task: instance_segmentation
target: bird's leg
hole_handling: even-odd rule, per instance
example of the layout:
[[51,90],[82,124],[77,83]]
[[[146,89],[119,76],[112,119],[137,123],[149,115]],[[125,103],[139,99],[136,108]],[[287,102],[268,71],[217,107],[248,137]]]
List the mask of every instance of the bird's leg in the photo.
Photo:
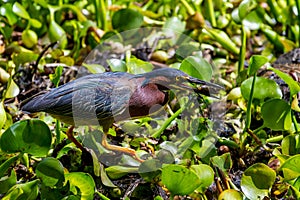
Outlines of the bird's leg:
[[85,151],[85,150],[81,143],[78,142],[74,136],[73,133],[74,126],[72,126],[74,125],[70,126],[66,132],[66,134],[69,140],[73,142],[76,146],[78,148],[83,151]]
[[141,159],[136,155],[136,151],[130,148],[122,147],[114,145],[109,144],[107,140],[107,135],[105,132],[102,137],[102,146],[109,150],[122,152],[130,155],[135,159],[140,162],[144,162],[145,161]]

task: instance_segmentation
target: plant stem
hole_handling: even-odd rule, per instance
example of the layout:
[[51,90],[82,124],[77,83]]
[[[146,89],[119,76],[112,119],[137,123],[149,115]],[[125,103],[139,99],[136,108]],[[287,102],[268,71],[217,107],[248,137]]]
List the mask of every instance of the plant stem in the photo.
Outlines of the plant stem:
[[216,27],[217,26],[215,16],[213,1],[211,0],[207,0],[207,1],[209,16],[212,27]]
[[[295,0],[298,13],[297,18],[298,16],[298,24],[300,28],[300,0]],[[299,39],[298,44],[300,44],[300,37],[297,39]]]
[[179,109],[172,115],[170,115],[172,116],[168,118],[158,131],[156,131],[153,135],[152,133],[152,137],[156,138],[160,136],[163,132],[170,124],[175,118],[179,116],[179,114],[181,114],[183,110],[181,107],[180,109]]
[[253,77],[253,79],[250,93],[247,107],[246,120],[244,132],[248,130],[250,128],[251,120],[251,108],[253,99],[254,89],[255,87],[256,75],[257,77],[256,72]]
[[241,42],[242,44],[240,48],[239,60],[238,65],[238,73],[240,76],[240,73],[243,69],[244,71],[245,52],[246,54],[246,37],[247,39],[245,27],[242,24],[241,33]]

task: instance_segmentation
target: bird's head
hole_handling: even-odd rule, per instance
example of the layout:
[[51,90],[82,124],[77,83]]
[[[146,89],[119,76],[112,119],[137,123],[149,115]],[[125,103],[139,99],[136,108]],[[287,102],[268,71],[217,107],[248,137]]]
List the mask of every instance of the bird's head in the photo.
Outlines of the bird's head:
[[177,69],[171,68],[160,68],[162,69],[157,69],[147,73],[136,75],[137,78],[144,78],[144,80],[142,84],[142,87],[150,83],[153,83],[158,85],[162,88],[169,89],[189,90],[193,90],[201,93],[200,90],[204,88],[209,89],[207,88],[223,89],[222,87],[216,84],[204,81],[193,77],[188,75],[185,73]]

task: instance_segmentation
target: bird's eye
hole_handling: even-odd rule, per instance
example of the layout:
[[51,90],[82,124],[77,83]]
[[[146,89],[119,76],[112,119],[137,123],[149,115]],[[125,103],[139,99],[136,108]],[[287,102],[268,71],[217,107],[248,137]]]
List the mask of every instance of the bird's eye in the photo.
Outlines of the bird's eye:
[[182,80],[181,79],[181,77],[180,76],[176,76],[175,80],[178,81]]

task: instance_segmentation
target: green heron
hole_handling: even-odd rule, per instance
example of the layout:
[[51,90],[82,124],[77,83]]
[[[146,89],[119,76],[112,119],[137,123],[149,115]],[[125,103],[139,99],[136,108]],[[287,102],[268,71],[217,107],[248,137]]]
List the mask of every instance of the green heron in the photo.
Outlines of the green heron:
[[222,88],[215,84],[206,82],[190,76],[179,70],[171,68],[162,68],[147,73],[135,75],[123,72],[108,72],[100,74],[93,74],[82,77],[63,85],[48,92],[40,93],[23,102],[22,110],[27,113],[44,112],[48,113],[54,117],[73,126],[67,131],[67,135],[78,147],[83,148],[79,142],[73,137],[72,132],[74,126],[87,125],[101,125],[103,129],[102,145],[109,150],[117,151],[121,151],[134,156],[138,160],[133,149],[112,145],[108,143],[106,134],[114,122],[150,115],[168,102],[168,90],[187,90],[199,92],[204,87],[209,87]]

